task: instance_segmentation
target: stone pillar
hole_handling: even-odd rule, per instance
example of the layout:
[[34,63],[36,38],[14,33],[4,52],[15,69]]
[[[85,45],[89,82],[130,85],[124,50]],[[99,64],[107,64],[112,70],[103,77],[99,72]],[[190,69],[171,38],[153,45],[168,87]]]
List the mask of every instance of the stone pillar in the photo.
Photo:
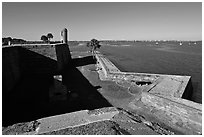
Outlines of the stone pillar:
[[67,44],[68,40],[67,39],[67,32],[68,32],[66,28],[65,28],[61,31],[62,43],[63,43]]

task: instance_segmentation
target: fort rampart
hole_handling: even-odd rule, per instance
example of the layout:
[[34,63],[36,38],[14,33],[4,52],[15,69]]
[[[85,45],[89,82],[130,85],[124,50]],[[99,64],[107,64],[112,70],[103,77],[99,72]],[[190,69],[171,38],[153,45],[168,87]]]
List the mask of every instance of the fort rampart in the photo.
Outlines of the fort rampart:
[[140,97],[132,101],[129,106],[134,109],[138,109],[137,102],[141,100],[145,107],[149,109],[149,113],[155,117],[156,117],[161,121],[165,123],[170,127],[185,133],[190,134],[202,134],[202,104],[196,103],[187,99],[192,93],[191,77],[189,76],[166,75],[154,74],[140,73],[120,72],[114,64],[110,62],[107,58],[98,52],[96,55],[96,57],[99,69],[98,70],[101,80],[111,80],[118,81],[122,80],[129,81],[127,80],[141,82],[151,81],[150,85],[143,88],[140,85],[141,91]]

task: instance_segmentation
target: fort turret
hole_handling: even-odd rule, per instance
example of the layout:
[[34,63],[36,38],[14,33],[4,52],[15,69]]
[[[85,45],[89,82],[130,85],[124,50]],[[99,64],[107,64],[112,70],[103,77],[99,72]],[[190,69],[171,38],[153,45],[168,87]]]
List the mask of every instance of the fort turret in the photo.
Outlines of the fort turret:
[[67,39],[67,34],[68,30],[65,28],[61,31],[62,43],[63,43],[67,44],[68,40]]

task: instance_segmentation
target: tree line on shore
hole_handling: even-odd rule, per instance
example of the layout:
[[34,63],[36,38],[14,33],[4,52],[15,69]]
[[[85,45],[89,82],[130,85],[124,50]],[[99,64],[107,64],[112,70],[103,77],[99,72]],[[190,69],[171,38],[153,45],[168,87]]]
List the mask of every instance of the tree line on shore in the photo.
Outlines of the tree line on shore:
[[[47,35],[42,35],[40,40],[42,40],[42,42],[38,41],[27,41],[23,39],[19,39],[10,37],[6,37],[2,38],[2,43],[3,47],[4,45],[19,44],[37,44],[46,43],[50,43],[52,38],[53,38],[53,37],[52,33],[48,33]],[[56,43],[56,42],[52,42],[55,43]],[[58,42],[60,41],[56,41]]]
[[9,42],[13,44],[22,44],[26,43],[26,40],[14,38],[8,37],[4,38],[2,38],[2,45],[9,45]]
[[53,40],[53,36],[52,33],[48,33],[47,35],[42,35],[41,38],[42,41],[49,43],[52,38]]

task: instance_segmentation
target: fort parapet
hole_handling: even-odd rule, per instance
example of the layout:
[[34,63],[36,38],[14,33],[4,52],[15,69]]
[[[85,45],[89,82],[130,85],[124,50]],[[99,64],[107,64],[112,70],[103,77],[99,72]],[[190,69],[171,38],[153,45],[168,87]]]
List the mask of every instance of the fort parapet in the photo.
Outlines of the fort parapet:
[[32,74],[41,75],[45,74],[46,75],[56,75],[61,73],[66,66],[70,63],[71,59],[70,51],[69,50],[68,45],[63,43],[58,43],[60,44],[54,44],[50,45],[46,44],[44,45],[40,44],[40,45],[36,44],[28,45],[16,45],[4,47],[2,49],[3,63],[2,67],[3,73],[3,86],[4,92],[10,92],[16,85],[24,75],[28,75]]
[[[144,109],[150,110],[146,112],[167,124],[168,126],[187,134],[202,134],[202,105],[188,100],[192,93],[191,77],[189,76],[168,75],[154,74],[142,73],[120,72],[120,70],[104,56],[98,52],[96,55],[98,66],[98,70],[101,80],[112,80],[117,82],[121,85],[129,83],[129,89],[135,87],[139,88],[141,92],[137,94],[137,98],[130,103],[129,107],[140,111],[144,111]],[[143,107],[138,107],[139,102],[142,102]]]
[[[130,128],[135,130],[131,133],[156,134],[173,134],[173,131],[177,131],[182,134],[202,134],[202,105],[189,100],[192,94],[192,85],[190,76],[167,75],[143,73],[121,72],[109,59],[99,52],[96,53],[96,63],[93,59],[87,52],[82,53],[78,52],[77,58],[73,58],[73,54],[70,52],[67,38],[67,30],[65,29],[62,34],[63,38],[63,43],[53,44],[37,44],[4,46],[2,49],[2,55],[3,87],[2,91],[3,107],[3,123],[11,121],[14,116],[13,112],[20,113],[15,110],[26,112],[26,115],[34,115],[28,111],[33,109],[38,110],[40,106],[44,107],[48,104],[51,106],[55,105],[51,94],[57,94],[62,91],[66,95],[64,96],[68,107],[64,107],[64,113],[73,106],[78,107],[77,101],[70,105],[69,99],[77,98],[79,103],[82,99],[86,103],[92,101],[88,106],[98,106],[97,110],[86,110],[78,111],[67,114],[53,114],[56,116],[34,117],[33,119],[41,124],[31,132],[30,130],[21,134],[47,134],[68,128],[73,128],[95,123],[107,121],[113,125],[113,121],[122,125],[121,122],[127,120],[125,124]],[[123,129],[119,132],[120,127],[116,123],[115,130],[122,134]],[[61,102],[61,95],[58,107],[62,106],[65,102]],[[59,108],[55,107],[51,107],[51,111]],[[21,106],[15,106],[16,101]],[[92,86],[93,83],[97,83],[97,86]],[[164,127],[167,127],[173,130],[168,130]],[[18,116],[13,119],[19,120]],[[136,125],[134,129],[131,124]],[[14,121],[17,123],[23,121]],[[8,125],[14,123],[5,123]],[[96,70],[92,71],[95,66]],[[108,108],[109,105],[114,107]],[[67,90],[72,90],[71,93]],[[31,104],[34,106],[29,106]]]
[[[191,77],[189,76],[166,75],[142,73],[122,72],[107,58],[99,52],[97,52],[96,57],[97,62],[96,65],[98,74],[101,81],[112,81],[121,87],[127,88],[128,94],[132,94],[134,98],[130,98],[130,102],[126,104],[128,109],[134,110],[139,113],[146,116],[152,117],[161,123],[165,123],[166,126],[185,134],[202,134],[202,105],[188,100],[188,98],[192,92]],[[59,92],[58,86],[66,92],[67,85],[63,85],[63,80],[66,80],[72,72],[65,74],[64,72],[69,70],[68,68],[74,64],[70,64],[73,59],[71,56],[68,45],[64,42],[59,44],[31,45],[15,45],[2,48],[3,54],[3,112],[5,112],[7,105],[12,99],[17,100],[27,100],[31,101],[36,99],[38,101],[49,101],[50,92]],[[68,119],[72,119],[72,114],[68,115],[57,115],[54,117],[49,117],[37,120],[42,122],[40,132],[34,132],[28,134],[35,134],[48,132],[48,128],[49,122],[54,120],[58,125],[52,129],[58,130],[65,128],[62,120],[60,123],[61,117],[67,117]],[[147,120],[143,120],[143,124],[146,124],[149,126],[153,126],[150,120],[149,125]],[[105,99],[110,100],[109,98],[102,94]],[[3,118],[5,121],[5,114],[3,114]],[[75,119],[74,123],[79,120]],[[27,85],[27,89],[23,87]],[[19,97],[19,95],[23,95],[23,97]],[[35,88],[40,86],[41,88]],[[69,125],[72,123],[66,123]],[[145,130],[148,130],[145,126]],[[49,132],[53,132],[50,129]]]

